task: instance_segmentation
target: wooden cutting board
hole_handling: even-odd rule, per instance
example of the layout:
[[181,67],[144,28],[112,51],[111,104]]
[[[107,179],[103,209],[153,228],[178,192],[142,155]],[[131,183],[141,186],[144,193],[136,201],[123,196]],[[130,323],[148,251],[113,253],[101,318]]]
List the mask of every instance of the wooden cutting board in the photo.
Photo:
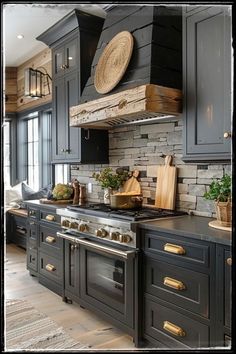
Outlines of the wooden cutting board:
[[161,166],[158,166],[157,173],[157,181],[155,201],[155,206],[159,208],[174,210],[175,208],[176,189],[177,183],[177,168],[173,166],[171,166],[172,156],[168,155],[165,158],[165,165]]
[[73,202],[73,199],[61,200],[49,200],[45,198],[43,198],[39,200],[41,202],[39,203],[46,204],[69,204]]
[[133,192],[137,194],[141,194],[141,188],[140,184],[137,180],[138,174],[139,176],[139,172],[138,170],[134,170],[134,171],[131,178],[128,179],[124,184],[123,189],[122,187],[122,192],[128,193],[129,192]]

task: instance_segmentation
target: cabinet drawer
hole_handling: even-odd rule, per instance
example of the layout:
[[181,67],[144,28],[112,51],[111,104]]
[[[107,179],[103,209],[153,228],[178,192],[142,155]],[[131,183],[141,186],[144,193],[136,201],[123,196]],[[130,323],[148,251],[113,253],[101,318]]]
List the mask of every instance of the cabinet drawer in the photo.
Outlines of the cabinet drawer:
[[29,220],[28,225],[28,240],[30,240],[34,242],[35,244],[37,241],[37,236],[38,226],[36,222],[31,220]]
[[32,249],[29,247],[27,247],[27,267],[35,271],[37,271],[38,266],[37,265],[37,251],[33,249]]
[[62,259],[58,259],[52,256],[50,256],[42,252],[39,252],[39,273],[44,276],[53,281],[60,283],[62,282]]
[[168,235],[161,234],[149,232],[145,233],[145,242],[144,246],[146,251],[150,252],[154,255],[163,256],[168,256],[169,260],[174,262],[177,260],[205,267],[205,268],[209,267],[209,257],[210,247],[208,244],[204,244],[199,241],[195,244],[192,240],[190,241],[185,238],[174,236],[173,238]]
[[168,347],[175,349],[182,348],[192,348],[209,347],[209,327],[175,311],[169,308],[164,306],[157,302],[154,302],[147,298],[145,298],[145,324],[144,332],[151,337],[160,342],[164,344]]
[[40,225],[39,228],[39,241],[40,249],[55,256],[59,256],[62,255],[63,239],[57,237],[56,233],[58,229],[48,227]]
[[38,209],[33,207],[29,207],[28,210],[28,217],[32,219],[38,219],[39,211]]
[[46,210],[48,211],[40,211],[40,220],[52,224],[60,225],[60,221],[61,217],[55,213],[50,211],[51,210]]
[[189,310],[207,318],[209,317],[209,276],[207,275],[163,262],[155,260],[149,257],[146,257],[146,266],[145,270],[146,282],[146,292],[147,292],[162,299],[170,302],[182,308]]

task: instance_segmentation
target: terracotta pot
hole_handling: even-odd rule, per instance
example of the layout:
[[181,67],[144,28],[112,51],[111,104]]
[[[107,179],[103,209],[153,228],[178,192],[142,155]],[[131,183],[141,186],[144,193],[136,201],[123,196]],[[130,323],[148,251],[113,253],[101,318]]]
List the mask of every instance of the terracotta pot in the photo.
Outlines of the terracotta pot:
[[137,209],[142,207],[143,198],[142,195],[139,194],[135,195],[115,194],[110,196],[110,207],[113,209]]
[[232,203],[231,201],[223,202],[216,201],[215,204],[217,219],[220,223],[223,226],[227,227],[231,226],[232,222]]

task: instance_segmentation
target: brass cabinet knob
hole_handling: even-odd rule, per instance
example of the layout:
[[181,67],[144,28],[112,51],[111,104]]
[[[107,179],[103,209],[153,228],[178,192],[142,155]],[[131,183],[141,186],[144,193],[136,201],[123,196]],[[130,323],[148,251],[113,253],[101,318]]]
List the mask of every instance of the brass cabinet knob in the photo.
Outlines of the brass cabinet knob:
[[51,264],[47,264],[45,267],[47,271],[51,272],[56,270],[55,266]]
[[46,242],[51,244],[55,242],[56,240],[56,238],[52,236],[47,236],[45,240],[46,240]]
[[185,249],[181,246],[173,244],[167,243],[164,246],[164,251],[171,253],[177,254],[180,255],[184,255],[186,253]]
[[46,215],[45,219],[49,221],[55,221],[56,219],[54,215],[49,215],[51,214],[47,215]]
[[231,137],[231,132],[224,132],[224,138],[227,139]]
[[182,337],[186,335],[185,331],[180,327],[175,325],[175,324],[172,323],[167,321],[164,321],[163,324],[163,329],[167,331],[176,336],[180,336]]
[[232,258],[230,256],[229,259],[228,257],[226,261],[227,263],[227,264],[231,266],[232,264]]

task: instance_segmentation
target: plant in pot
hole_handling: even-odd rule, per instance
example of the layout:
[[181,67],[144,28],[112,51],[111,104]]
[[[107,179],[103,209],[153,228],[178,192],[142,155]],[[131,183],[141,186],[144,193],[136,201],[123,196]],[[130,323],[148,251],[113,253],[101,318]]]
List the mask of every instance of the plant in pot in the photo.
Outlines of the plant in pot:
[[231,226],[232,218],[232,213],[231,190],[231,176],[227,174],[226,174],[219,180],[215,180],[210,184],[208,192],[205,193],[204,196],[206,199],[213,200],[215,201],[215,205],[217,218],[218,221],[222,226],[229,227]]
[[97,181],[98,181],[104,191],[104,203],[106,204],[110,204],[110,195],[115,192],[113,191],[118,191],[121,186],[122,186],[129,176],[129,172],[128,171],[123,169],[124,168],[117,168],[115,172],[109,167],[106,168],[99,172],[94,172],[92,176]]

